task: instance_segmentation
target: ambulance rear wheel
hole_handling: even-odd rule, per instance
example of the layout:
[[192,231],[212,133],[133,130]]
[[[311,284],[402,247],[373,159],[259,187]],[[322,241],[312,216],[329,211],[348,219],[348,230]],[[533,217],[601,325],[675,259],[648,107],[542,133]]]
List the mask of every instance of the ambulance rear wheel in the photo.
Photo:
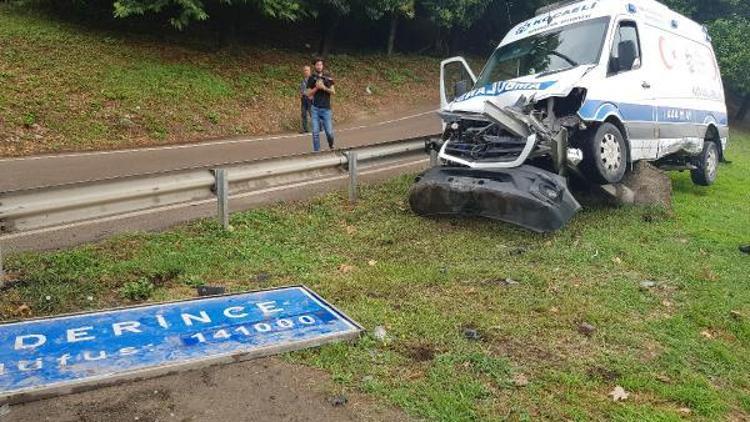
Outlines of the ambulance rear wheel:
[[617,126],[610,123],[603,123],[595,130],[591,131],[584,145],[585,150],[583,160],[581,164],[582,169],[591,182],[601,184],[610,184],[619,183],[624,177],[627,167],[627,150],[624,137]]
[[694,184],[704,186],[709,186],[713,184],[717,177],[719,161],[719,151],[716,142],[710,141],[705,141],[703,151],[697,158],[695,164],[697,168],[691,171],[691,178]]

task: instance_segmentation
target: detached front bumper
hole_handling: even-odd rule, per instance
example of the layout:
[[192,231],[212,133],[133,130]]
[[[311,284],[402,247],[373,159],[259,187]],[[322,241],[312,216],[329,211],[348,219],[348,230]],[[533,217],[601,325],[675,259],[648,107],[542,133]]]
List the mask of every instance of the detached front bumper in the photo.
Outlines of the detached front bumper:
[[549,232],[558,230],[565,226],[581,207],[568,190],[566,180],[559,175],[528,165],[523,165],[519,167],[507,169],[476,169],[457,167],[434,167],[418,177],[409,194],[409,199],[412,210],[419,215],[430,216],[446,215],[477,216],[498,220],[517,225],[536,232]]

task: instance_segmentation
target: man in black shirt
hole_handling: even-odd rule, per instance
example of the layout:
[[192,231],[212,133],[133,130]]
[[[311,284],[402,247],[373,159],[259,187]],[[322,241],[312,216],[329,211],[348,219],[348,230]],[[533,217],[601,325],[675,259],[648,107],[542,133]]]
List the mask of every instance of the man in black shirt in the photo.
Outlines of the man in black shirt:
[[330,150],[334,148],[334,135],[332,119],[331,102],[331,96],[335,94],[334,81],[330,74],[324,71],[324,63],[322,59],[316,59],[314,63],[315,70],[308,81],[307,95],[312,99],[311,115],[312,123],[313,151],[320,151],[320,127],[322,122]]

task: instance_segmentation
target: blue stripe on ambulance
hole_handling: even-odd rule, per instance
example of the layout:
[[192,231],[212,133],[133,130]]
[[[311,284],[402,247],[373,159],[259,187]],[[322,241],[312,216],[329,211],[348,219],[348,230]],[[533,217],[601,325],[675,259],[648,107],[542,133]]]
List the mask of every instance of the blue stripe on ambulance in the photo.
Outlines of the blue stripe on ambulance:
[[456,98],[453,102],[461,102],[476,97],[499,96],[508,92],[521,91],[542,91],[547,89],[558,82],[556,81],[530,82],[504,81],[498,81],[484,86],[466,93]]
[[638,122],[669,123],[685,123],[704,124],[711,119],[721,126],[728,126],[728,117],[726,113],[713,111],[670,107],[656,107],[658,112],[654,114],[654,107],[649,105],[622,103],[598,100],[586,100],[578,113],[583,120],[590,121],[601,121],[613,113],[622,119],[623,123]]

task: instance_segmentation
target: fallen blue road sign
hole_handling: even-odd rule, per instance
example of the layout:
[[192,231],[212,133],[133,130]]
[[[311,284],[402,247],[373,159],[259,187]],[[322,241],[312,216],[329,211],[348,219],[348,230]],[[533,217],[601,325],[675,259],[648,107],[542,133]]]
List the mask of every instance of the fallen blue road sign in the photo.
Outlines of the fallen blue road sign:
[[4,324],[0,325],[0,401],[19,402],[101,386],[124,380],[142,378],[205,365],[249,359],[356,337],[362,330],[360,326],[304,286],[295,286],[271,290],[55,317]]

